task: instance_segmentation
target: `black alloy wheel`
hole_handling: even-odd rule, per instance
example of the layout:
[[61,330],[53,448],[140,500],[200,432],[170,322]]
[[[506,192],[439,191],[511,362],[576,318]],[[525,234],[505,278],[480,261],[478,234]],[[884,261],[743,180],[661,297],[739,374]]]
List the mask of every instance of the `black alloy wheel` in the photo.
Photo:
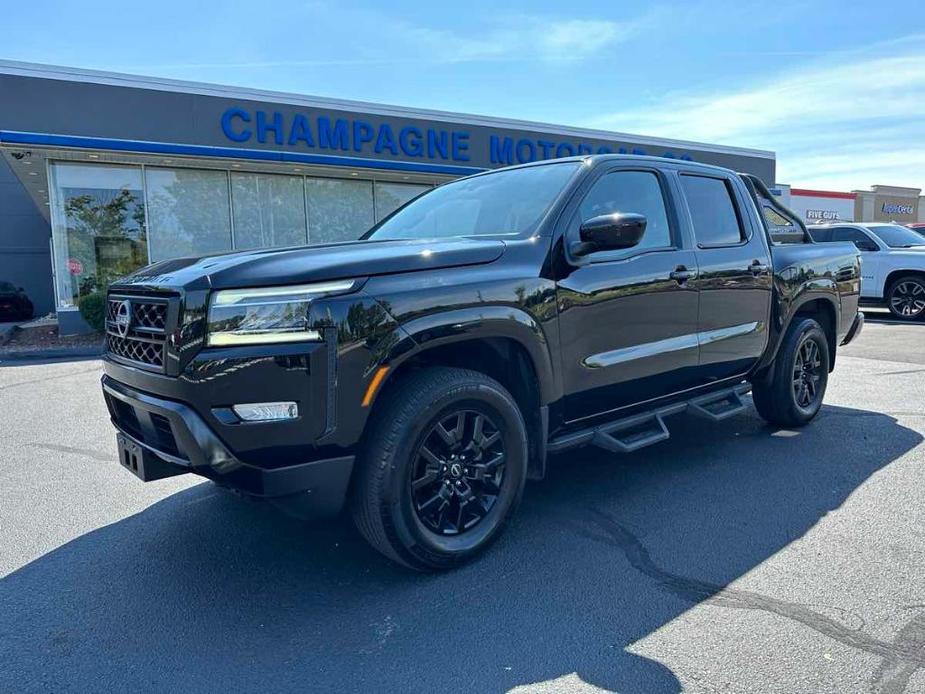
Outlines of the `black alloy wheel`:
[[518,506],[526,479],[528,456],[528,432],[517,402],[499,382],[480,372],[452,367],[434,366],[409,371],[377,397],[354,474],[350,506],[357,529],[370,544],[387,557],[410,568],[424,571],[449,569],[476,557],[498,538]]
[[903,277],[896,281],[892,286],[889,293],[889,309],[897,317],[908,320],[913,320],[925,316],[925,280],[917,277]]
[[437,421],[424,436],[418,448],[410,481],[413,506],[419,520],[430,530],[441,535],[458,535],[475,527],[488,513],[496,502],[501,491],[505,469],[505,454],[503,438],[497,425],[487,413],[467,409],[451,413]]
[[821,396],[819,385],[823,377],[823,365],[821,352],[817,343],[810,335],[805,335],[796,352],[793,368],[792,388],[795,404],[801,409],[808,412],[812,410]]
[[752,400],[759,414],[770,423],[781,426],[798,427],[808,424],[820,411],[826,389],[831,360],[829,344],[833,341],[814,318],[797,316],[789,326],[770,370],[752,380]]

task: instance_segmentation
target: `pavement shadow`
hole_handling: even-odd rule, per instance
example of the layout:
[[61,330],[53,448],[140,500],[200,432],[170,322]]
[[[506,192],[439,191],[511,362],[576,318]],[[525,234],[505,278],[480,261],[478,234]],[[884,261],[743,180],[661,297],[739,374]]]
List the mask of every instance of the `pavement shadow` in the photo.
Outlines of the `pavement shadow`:
[[394,567],[372,551],[341,521],[308,526],[203,484],[176,494],[131,517],[86,534],[22,567],[0,583],[0,691],[205,690],[441,691],[451,689],[492,691],[572,677],[614,691],[670,692],[680,689],[679,679],[663,664],[632,652],[634,644],[702,601],[775,613],[888,661],[891,649],[838,616],[726,586],[803,535],[876,472],[917,445],[923,437],[884,414],[827,406],[814,424],[798,432],[778,432],[745,414],[717,425],[686,417],[674,418],[672,441],[624,457],[584,449],[553,459],[548,479],[528,486],[521,512],[500,542],[482,560],[446,575],[416,575]]

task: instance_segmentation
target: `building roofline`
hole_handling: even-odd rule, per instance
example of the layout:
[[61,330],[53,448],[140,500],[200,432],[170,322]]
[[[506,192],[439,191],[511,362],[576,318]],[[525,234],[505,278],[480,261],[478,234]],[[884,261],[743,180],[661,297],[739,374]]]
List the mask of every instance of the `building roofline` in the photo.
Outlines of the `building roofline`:
[[632,144],[664,146],[775,160],[777,156],[772,151],[665,138],[643,136],[611,131],[572,127],[547,123],[427,109],[413,108],[369,102],[302,95],[290,93],[179,80],[172,79],[6,60],[0,60],[0,74],[56,80],[91,83],[131,88],[270,102],[309,107],[359,111],[378,115],[433,120],[491,127],[537,131],[569,137],[582,137],[622,141]]
[[829,191],[814,189],[794,188],[790,188],[791,195],[800,196],[822,197],[846,199],[856,199],[856,192],[849,192]]

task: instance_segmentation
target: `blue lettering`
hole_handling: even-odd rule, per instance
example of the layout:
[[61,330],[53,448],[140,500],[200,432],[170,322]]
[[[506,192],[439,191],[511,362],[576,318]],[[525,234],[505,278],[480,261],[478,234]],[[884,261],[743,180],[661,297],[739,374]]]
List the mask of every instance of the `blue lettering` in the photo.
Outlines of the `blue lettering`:
[[240,108],[233,107],[226,110],[223,114],[221,120],[222,129],[226,137],[231,140],[237,142],[245,142],[249,140],[252,134],[250,128],[244,128],[239,131],[235,131],[233,127],[233,120],[237,118],[244,123],[250,123],[251,118],[247,111]]
[[513,143],[512,138],[506,137],[502,139],[495,135],[490,136],[490,162],[493,164],[507,164],[509,165],[513,163]]
[[555,143],[550,141],[542,140],[538,140],[537,143],[542,151],[541,158],[546,159],[551,158],[553,148],[555,147]]
[[[571,144],[567,143],[560,143],[556,150],[556,157],[573,156],[575,152]],[[562,153],[565,152],[565,154]]]
[[579,155],[589,155],[593,153],[592,146],[584,143],[579,143],[577,153]]
[[[536,160],[536,149],[532,140],[522,139],[517,142],[515,150],[516,156],[519,163],[526,163]],[[526,149],[527,155],[523,154],[524,149]]]
[[390,125],[386,123],[380,125],[374,149],[375,153],[381,153],[384,149],[388,149],[393,154],[398,155],[398,148],[394,138],[394,134]]
[[597,150],[598,155],[599,154],[608,154],[612,153],[612,150],[607,146],[599,146]]
[[632,153],[634,155],[646,155],[646,151],[644,149],[638,148],[633,148]]
[[468,152],[469,145],[468,140],[469,136],[469,132],[460,132],[454,131],[451,136],[452,150],[452,159],[458,161],[469,161],[470,159]]
[[427,150],[429,158],[434,158],[439,153],[442,159],[447,159],[449,151],[448,146],[448,134],[444,131],[435,131],[428,128],[427,135]]
[[422,133],[417,127],[411,126],[407,126],[400,131],[399,136],[399,142],[402,152],[406,155],[416,157],[422,156],[423,152]]
[[353,149],[357,152],[361,152],[364,144],[373,140],[374,131],[372,125],[365,121],[358,121],[353,122]]
[[318,124],[319,146],[322,148],[348,150],[348,122],[343,119],[337,119],[332,127],[330,119],[323,117],[318,117]]
[[256,111],[256,120],[257,140],[261,143],[265,143],[268,131],[272,131],[274,136],[275,143],[280,145],[283,144],[283,123],[282,114],[278,112],[273,112],[272,123],[267,123],[267,114],[263,111]]
[[307,147],[314,147],[315,145],[309,124],[306,118],[303,114],[296,114],[293,119],[288,140],[290,146],[295,145],[300,141],[304,142]]

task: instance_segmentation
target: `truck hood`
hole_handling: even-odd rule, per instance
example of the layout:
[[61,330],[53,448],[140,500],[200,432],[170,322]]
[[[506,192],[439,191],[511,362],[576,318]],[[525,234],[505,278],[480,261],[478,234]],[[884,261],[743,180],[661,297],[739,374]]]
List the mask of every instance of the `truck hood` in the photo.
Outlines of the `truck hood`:
[[925,246],[917,246],[909,248],[895,249],[888,252],[887,256],[889,259],[902,258],[914,263],[918,266],[925,265]]
[[307,283],[348,278],[449,268],[460,266],[490,263],[503,255],[505,247],[503,241],[486,239],[454,238],[429,240],[355,241],[314,246],[241,252],[201,257],[183,258],[156,263],[140,270],[117,282],[113,286],[162,290],[179,289],[213,289],[270,286]]

